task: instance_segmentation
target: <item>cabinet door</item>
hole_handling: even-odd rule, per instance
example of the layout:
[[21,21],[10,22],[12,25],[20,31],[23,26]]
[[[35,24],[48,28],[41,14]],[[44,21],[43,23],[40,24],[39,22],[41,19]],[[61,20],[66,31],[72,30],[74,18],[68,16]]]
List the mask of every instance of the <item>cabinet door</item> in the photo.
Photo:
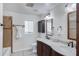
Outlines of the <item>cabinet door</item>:
[[52,50],[49,46],[43,43],[43,56],[51,56],[51,52]]
[[42,56],[43,54],[43,46],[42,42],[37,41],[37,54],[38,56]]

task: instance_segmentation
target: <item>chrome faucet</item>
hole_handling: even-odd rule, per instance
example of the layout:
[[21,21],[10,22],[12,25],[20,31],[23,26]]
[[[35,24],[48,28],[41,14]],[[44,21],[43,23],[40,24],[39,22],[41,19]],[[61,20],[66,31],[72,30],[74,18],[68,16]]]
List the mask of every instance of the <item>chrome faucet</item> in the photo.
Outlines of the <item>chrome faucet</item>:
[[48,37],[53,35],[50,34],[46,34],[46,39],[50,39],[50,37]]
[[70,45],[73,49],[74,45],[73,47],[73,42],[69,42],[68,45],[69,47]]
[[47,36],[46,34],[46,39],[51,39]]

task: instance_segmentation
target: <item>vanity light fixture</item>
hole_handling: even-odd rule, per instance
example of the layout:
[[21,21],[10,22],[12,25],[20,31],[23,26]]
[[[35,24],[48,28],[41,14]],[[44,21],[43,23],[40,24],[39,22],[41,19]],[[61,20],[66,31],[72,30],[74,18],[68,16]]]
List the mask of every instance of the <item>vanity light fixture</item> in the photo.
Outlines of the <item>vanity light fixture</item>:
[[47,15],[44,19],[49,20],[49,19],[53,19],[52,15],[51,17],[50,15],[51,14]]

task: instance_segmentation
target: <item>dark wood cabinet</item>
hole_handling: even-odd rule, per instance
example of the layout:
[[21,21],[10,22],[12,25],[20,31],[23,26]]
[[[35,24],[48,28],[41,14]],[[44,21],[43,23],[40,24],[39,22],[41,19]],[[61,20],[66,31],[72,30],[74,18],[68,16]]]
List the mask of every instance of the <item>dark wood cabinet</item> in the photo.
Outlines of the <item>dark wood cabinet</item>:
[[37,42],[37,52],[38,56],[42,56],[43,54],[42,55],[43,49],[43,43],[38,41]]
[[51,47],[44,43],[39,41],[37,41],[37,55],[40,56],[63,56],[63,55],[53,50]]
[[51,51],[52,49],[47,45],[43,43],[43,56],[51,56]]
[[37,52],[38,56],[50,56],[51,55],[51,51],[52,49],[47,45],[42,42],[38,41],[37,42]]
[[65,56],[53,50],[52,51],[51,57],[52,56]]

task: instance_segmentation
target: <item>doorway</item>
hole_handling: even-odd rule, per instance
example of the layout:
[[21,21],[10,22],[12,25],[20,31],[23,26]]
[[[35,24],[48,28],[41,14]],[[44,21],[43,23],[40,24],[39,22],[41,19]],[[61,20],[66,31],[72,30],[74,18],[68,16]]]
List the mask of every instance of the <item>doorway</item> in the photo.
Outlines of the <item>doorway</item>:
[[13,52],[12,47],[12,17],[10,16],[3,16],[3,54],[7,54],[5,53],[8,52],[12,53]]

